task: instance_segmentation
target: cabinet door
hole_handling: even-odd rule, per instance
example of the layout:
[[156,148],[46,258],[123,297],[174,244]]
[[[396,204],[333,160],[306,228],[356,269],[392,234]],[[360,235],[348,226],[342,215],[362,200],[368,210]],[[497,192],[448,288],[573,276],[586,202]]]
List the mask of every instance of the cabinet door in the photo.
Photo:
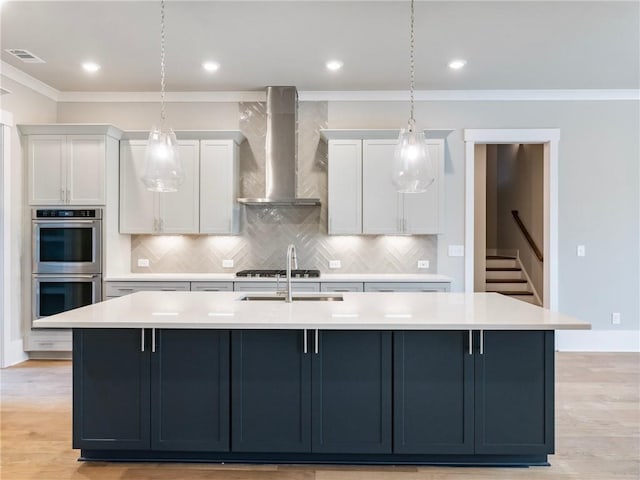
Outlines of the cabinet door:
[[208,140],[201,141],[200,180],[200,232],[208,234],[233,234],[238,233],[239,227],[238,215],[239,205],[237,201],[239,176],[238,165],[238,146],[233,140]]
[[444,209],[444,141],[429,139],[427,142],[429,152],[436,168],[434,182],[429,186],[425,192],[419,193],[409,193],[403,194],[404,228],[405,233],[414,234],[434,234],[443,232],[442,220]]
[[159,205],[160,233],[173,234],[188,234],[198,233],[199,229],[199,140],[179,140],[178,145],[178,152],[185,176],[184,181],[177,192],[163,193],[158,193]]
[[311,445],[310,421],[311,367],[310,352],[305,355],[303,344],[304,336],[302,331],[276,330],[238,330],[232,332],[232,450],[239,452],[309,452]]
[[67,203],[77,205],[105,205],[105,170],[106,154],[105,137],[100,135],[76,135],[67,137]]
[[155,233],[157,216],[157,193],[148,191],[140,179],[144,172],[144,164],[147,141],[141,140],[127,140],[120,143],[120,233],[127,234]]
[[398,193],[392,181],[392,164],[397,140],[363,140],[363,183],[362,187],[363,199],[363,234],[393,234],[402,233],[402,195]]
[[147,341],[147,351],[142,351],[142,329],[73,329],[73,448],[121,450],[147,450],[150,446],[149,404],[150,400],[150,363]]
[[66,138],[62,135],[30,135],[28,139],[28,155],[29,203],[33,205],[55,205],[64,204],[66,199],[66,186],[65,182],[66,174]]
[[318,354],[313,355],[312,419],[313,451],[320,453],[391,453],[391,421],[392,407],[391,388],[392,384],[391,367],[391,333],[375,331],[319,331]]
[[151,354],[151,448],[155,450],[194,451],[229,451],[229,332],[224,330],[156,330],[155,352]]
[[328,147],[328,235],[346,235],[362,233],[362,140],[330,140]]
[[554,452],[554,331],[488,331],[484,333],[483,354],[475,354],[475,389],[476,405],[475,432],[476,454],[546,454]]
[[473,453],[474,446],[473,425],[474,402],[473,379],[474,356],[468,353],[468,331],[406,331],[394,333],[394,452],[405,454],[462,454]]
[[363,283],[359,282],[321,282],[321,292],[364,292]]

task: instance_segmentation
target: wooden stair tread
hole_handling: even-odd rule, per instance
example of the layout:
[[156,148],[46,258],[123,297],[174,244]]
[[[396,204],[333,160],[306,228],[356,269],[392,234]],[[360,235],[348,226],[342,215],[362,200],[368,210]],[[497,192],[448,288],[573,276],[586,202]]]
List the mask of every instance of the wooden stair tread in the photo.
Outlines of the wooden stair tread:
[[527,283],[527,279],[485,279],[486,283]]
[[521,271],[521,268],[519,267],[488,267],[487,266],[486,271]]
[[516,260],[516,257],[512,256],[496,255],[488,255],[487,254],[486,259],[499,259],[512,260]]
[[502,291],[498,292],[493,292],[495,293],[499,293],[505,295],[533,295],[533,292],[527,291]]

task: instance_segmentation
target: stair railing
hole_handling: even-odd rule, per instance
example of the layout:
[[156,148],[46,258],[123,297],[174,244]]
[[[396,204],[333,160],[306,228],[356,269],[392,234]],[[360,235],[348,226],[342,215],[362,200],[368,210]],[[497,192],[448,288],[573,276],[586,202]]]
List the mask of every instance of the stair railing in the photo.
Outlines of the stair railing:
[[512,210],[511,212],[516,223],[539,261],[543,263],[543,255],[541,251],[534,241],[527,229],[520,218],[517,210]]

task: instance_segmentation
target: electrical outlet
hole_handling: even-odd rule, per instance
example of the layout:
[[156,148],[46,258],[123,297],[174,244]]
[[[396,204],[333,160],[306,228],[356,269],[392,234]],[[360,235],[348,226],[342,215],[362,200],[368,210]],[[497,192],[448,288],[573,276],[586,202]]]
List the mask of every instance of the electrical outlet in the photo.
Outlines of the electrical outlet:
[[464,245],[449,245],[448,250],[448,255],[451,257],[463,257],[464,255]]
[[418,260],[417,264],[417,268],[420,269],[428,269],[429,267],[429,261],[427,260]]
[[341,268],[341,261],[339,260],[330,260],[329,263],[329,268],[332,269],[337,269]]
[[611,313],[611,322],[613,325],[617,325],[621,324],[621,314],[618,312],[615,312]]
[[225,268],[233,268],[234,266],[234,260],[232,259],[223,259],[222,262],[222,267]]
[[586,253],[585,245],[577,245],[577,256],[582,257],[583,257],[587,254]]
[[139,258],[137,261],[137,266],[140,267],[149,267],[150,264],[149,259],[143,258]]

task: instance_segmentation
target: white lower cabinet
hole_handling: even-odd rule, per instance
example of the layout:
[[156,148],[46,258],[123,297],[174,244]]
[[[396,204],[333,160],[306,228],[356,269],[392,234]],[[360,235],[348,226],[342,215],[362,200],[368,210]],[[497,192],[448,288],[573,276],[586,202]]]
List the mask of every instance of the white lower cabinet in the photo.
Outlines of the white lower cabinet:
[[[273,281],[250,281],[234,282],[234,291],[261,292],[274,292],[278,290],[284,290],[286,287],[286,279],[282,278],[279,282]],[[298,282],[292,281],[292,291],[301,292],[320,292],[320,282]]]
[[450,284],[446,282],[364,282],[364,292],[448,292],[450,289]]
[[[397,137],[389,131],[328,131],[322,131],[328,143],[328,234],[333,235],[349,235],[362,234],[385,235],[408,234],[437,234],[443,232],[444,192],[444,139],[428,139],[427,144],[436,168],[436,178],[425,192],[412,194],[398,193],[392,181],[392,166]],[[350,133],[354,137],[346,138]]]
[[322,282],[321,285],[321,292],[363,292],[364,290],[362,282]]
[[153,281],[120,281],[116,282],[105,282],[105,299],[119,297],[141,291],[190,291],[190,282]]
[[233,291],[233,282],[208,282],[204,281],[202,282],[191,282],[191,291],[198,291],[221,292],[229,292]]
[[120,157],[120,234],[155,234],[159,233],[174,234],[199,233],[199,200],[198,196],[199,174],[199,144],[197,140],[186,140],[178,141],[178,150],[185,174],[185,181],[177,192],[159,193],[148,191],[141,180],[144,171],[147,140],[125,140],[121,142]]

